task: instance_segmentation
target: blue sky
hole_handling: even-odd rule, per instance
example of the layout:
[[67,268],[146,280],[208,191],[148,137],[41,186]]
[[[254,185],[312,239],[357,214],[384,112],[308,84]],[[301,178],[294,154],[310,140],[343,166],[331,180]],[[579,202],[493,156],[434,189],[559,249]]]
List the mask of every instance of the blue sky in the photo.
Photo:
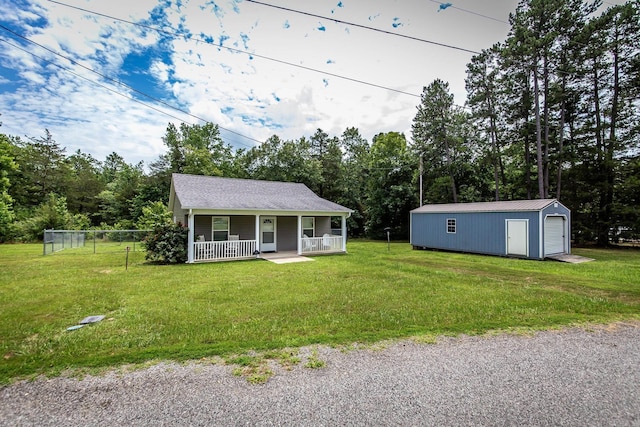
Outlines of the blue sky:
[[[161,139],[169,122],[203,123],[200,117],[246,137],[222,129],[222,139],[238,148],[249,148],[275,134],[287,140],[312,135],[318,127],[337,137],[348,127],[357,127],[368,140],[380,132],[399,131],[409,136],[422,88],[438,78],[448,81],[457,103],[463,104],[465,69],[471,53],[387,34],[320,18],[245,1],[131,0],[0,0],[0,25],[42,46],[37,45],[0,28],[0,117],[2,133],[21,136],[42,136],[46,127],[69,153],[79,149],[101,160],[115,150],[128,162],[151,161],[166,151]],[[320,0],[309,2],[286,0],[263,0],[271,4],[475,51],[487,48],[506,37],[508,14],[514,11],[518,0],[460,0],[448,8],[433,0],[372,1],[368,0]],[[160,33],[147,27],[163,28]]]

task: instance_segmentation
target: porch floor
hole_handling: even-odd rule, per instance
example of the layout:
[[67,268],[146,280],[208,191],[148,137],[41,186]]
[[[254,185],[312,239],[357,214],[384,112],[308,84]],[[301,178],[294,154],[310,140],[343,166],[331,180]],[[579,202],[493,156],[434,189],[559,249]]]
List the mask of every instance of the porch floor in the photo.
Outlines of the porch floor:
[[280,251],[282,252],[266,253],[261,253],[260,258],[264,259],[271,262],[278,264],[301,262],[313,261],[313,259],[298,255],[296,251]]

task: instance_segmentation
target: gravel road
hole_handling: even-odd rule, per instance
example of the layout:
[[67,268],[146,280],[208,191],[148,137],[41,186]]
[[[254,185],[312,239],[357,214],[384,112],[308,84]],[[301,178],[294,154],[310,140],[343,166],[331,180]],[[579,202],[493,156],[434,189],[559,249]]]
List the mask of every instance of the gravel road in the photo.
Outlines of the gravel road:
[[[414,426],[421,425],[491,425],[640,426],[640,323],[620,323],[607,326],[542,332],[530,335],[442,338],[435,344],[420,344],[410,341],[396,342],[380,348],[343,351],[322,347],[317,348],[318,357],[327,364],[321,369],[311,369],[299,364],[289,372],[277,367],[276,373],[266,384],[254,385],[231,374],[233,367],[213,364],[180,364],[164,363],[125,374],[114,372],[101,376],[81,379],[59,378],[19,383],[0,389],[0,425],[75,426],[165,425],[248,426],[299,425],[326,426],[349,425],[361,426],[382,425]],[[302,349],[303,355],[311,349]]]

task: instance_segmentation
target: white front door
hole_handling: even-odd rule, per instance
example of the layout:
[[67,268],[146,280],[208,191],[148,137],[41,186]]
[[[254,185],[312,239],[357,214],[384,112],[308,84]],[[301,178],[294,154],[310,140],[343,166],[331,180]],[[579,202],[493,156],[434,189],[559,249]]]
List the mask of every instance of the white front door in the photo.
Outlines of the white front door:
[[506,241],[507,249],[507,255],[524,256],[528,256],[528,220],[506,220],[507,243]]
[[270,216],[262,216],[260,219],[260,252],[274,252],[277,250],[276,246],[277,218]]

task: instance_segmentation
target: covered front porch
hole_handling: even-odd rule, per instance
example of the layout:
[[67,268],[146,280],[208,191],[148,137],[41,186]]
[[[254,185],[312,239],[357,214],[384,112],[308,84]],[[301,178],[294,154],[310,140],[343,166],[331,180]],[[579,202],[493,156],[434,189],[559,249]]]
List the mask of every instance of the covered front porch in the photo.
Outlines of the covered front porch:
[[196,212],[191,210],[185,219],[189,229],[188,263],[249,259],[258,258],[264,253],[290,252],[300,255],[310,255],[340,253],[346,252],[346,220],[347,214],[337,215],[318,213],[255,213],[251,214],[222,212]]

